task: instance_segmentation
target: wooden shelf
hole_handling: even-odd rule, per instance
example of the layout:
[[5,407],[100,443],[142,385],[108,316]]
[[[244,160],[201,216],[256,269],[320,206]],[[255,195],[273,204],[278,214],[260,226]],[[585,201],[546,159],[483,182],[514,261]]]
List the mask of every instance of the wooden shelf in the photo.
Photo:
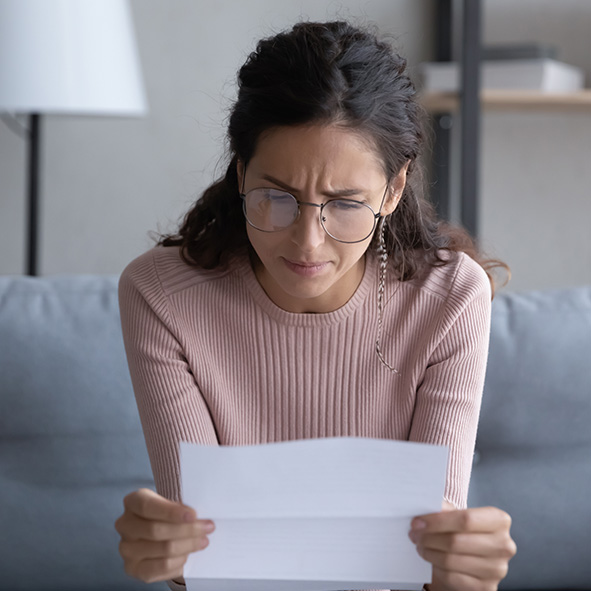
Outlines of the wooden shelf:
[[[490,90],[481,92],[481,105],[484,110],[519,111],[582,111],[591,112],[591,88],[573,93],[544,93],[537,91],[497,91]],[[458,93],[428,93],[420,96],[420,100],[424,107],[432,114],[457,111],[459,104]]]

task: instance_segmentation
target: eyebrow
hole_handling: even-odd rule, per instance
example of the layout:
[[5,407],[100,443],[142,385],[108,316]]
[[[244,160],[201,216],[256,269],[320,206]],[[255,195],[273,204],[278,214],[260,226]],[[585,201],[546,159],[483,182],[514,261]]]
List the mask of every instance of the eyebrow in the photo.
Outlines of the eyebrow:
[[[343,189],[335,191],[323,191],[322,194],[331,197],[344,197],[358,195],[365,193],[366,192],[360,189],[355,189]],[[269,181],[292,193],[298,193],[298,190],[279,180],[271,176],[272,175],[262,174],[261,178]]]

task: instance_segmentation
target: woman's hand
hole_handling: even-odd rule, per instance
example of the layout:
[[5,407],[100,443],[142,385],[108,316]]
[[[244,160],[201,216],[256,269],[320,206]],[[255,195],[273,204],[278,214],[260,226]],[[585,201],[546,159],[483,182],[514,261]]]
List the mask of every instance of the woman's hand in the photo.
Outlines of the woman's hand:
[[[413,519],[409,536],[417,546],[417,551],[422,557],[433,565],[433,582],[427,587],[432,591],[496,591],[499,583],[507,574],[509,561],[516,553],[516,545],[510,535],[511,517],[505,512],[495,507],[483,507],[458,510],[445,501],[442,512],[420,516]],[[425,524],[421,529],[420,525],[421,521]]]
[[207,535],[214,530],[214,524],[209,520],[199,520],[194,510],[182,504],[173,502],[148,489],[141,489],[128,494],[124,499],[124,512],[115,523],[115,528],[122,538],[118,550],[123,558],[126,573],[147,583],[182,577],[184,565],[190,553],[204,549],[209,543]]

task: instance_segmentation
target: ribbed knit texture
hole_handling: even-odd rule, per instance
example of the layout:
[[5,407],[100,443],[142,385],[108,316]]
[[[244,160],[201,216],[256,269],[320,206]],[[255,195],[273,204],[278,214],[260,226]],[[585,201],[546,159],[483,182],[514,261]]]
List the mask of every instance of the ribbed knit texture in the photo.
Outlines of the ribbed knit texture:
[[181,260],[178,247],[156,247],[131,262],[121,276],[119,290],[123,334],[132,381],[158,494],[180,501],[178,446],[181,440],[208,444],[241,445],[310,438],[350,436],[396,439],[442,444],[450,447],[445,498],[459,508],[465,509],[488,351],[491,303],[490,284],[482,268],[465,254],[449,255],[449,263],[409,282],[398,282],[389,275],[386,283],[382,348],[386,360],[401,372],[397,375],[386,368],[376,356],[378,267],[374,254],[367,254],[365,274],[355,294],[342,308],[327,314],[294,314],[278,308],[259,285],[246,254],[235,255],[226,269],[207,271],[191,267]]

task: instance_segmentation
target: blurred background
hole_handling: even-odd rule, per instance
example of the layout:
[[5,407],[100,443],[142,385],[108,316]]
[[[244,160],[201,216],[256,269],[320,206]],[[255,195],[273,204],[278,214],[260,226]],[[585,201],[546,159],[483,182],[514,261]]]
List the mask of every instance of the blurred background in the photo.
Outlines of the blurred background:
[[[436,0],[302,0],[283,3],[267,0],[202,2],[195,0],[130,0],[148,108],[145,118],[48,115],[43,119],[39,274],[119,274],[129,261],[154,245],[149,232],[172,232],[196,198],[225,168],[225,124],[236,91],[235,74],[260,38],[274,33],[302,19],[321,20],[345,18],[361,24],[376,23],[381,31],[392,36],[399,51],[407,57],[412,75],[416,80],[419,63],[435,60]],[[480,241],[484,251],[507,262],[514,273],[508,291],[550,288],[591,284],[591,105],[585,109],[482,110],[480,152]],[[560,61],[579,67],[585,73],[585,87],[591,86],[591,3],[586,0],[484,0],[482,8],[482,43],[548,43],[558,48]],[[25,267],[26,189],[26,142],[0,122],[0,275],[22,274]],[[104,30],[104,43],[109,44],[110,30]]]

